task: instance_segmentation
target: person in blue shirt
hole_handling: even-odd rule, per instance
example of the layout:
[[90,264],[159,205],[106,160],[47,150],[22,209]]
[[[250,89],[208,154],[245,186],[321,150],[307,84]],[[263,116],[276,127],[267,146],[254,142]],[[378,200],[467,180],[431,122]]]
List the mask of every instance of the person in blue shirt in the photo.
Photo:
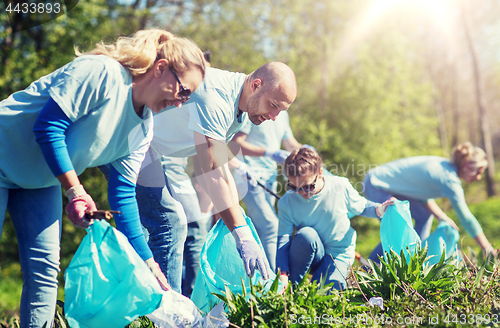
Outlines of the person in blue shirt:
[[393,199],[389,199],[382,204],[372,202],[359,195],[347,178],[332,175],[328,172],[323,172],[321,156],[313,150],[306,147],[292,152],[284,164],[284,172],[288,179],[288,190],[278,202],[278,216],[279,220],[276,265],[281,271],[280,280],[286,285],[290,281],[294,283],[299,283],[309,270],[312,275],[312,281],[319,281],[321,276],[326,277],[326,284],[332,283],[336,289],[345,289],[346,285],[345,281],[355,257],[356,231],[350,226],[350,217],[357,215],[369,217],[382,217],[387,207],[393,203]]
[[[457,226],[439,207],[433,199],[444,197],[448,198],[462,225],[465,229],[476,241],[487,254],[495,251],[485,236],[479,223],[467,206],[460,178],[469,183],[480,180],[482,174],[487,167],[488,163],[485,152],[481,149],[474,146],[468,141],[455,147],[451,159],[435,156],[419,156],[400,159],[379,166],[369,171],[363,181],[364,194],[367,199],[378,202],[393,196],[399,199],[409,201],[411,214],[415,222],[415,230],[423,241],[429,236],[434,216],[441,221],[445,221],[458,230]],[[378,257],[383,255],[382,246],[378,245],[372,252],[369,258],[378,263]]]
[[204,187],[214,204],[214,212],[219,214],[235,239],[236,245],[248,275],[253,275],[255,268],[259,269],[266,280],[269,276],[267,260],[263,251],[256,242],[239,206],[239,200],[233,177],[229,169],[228,158],[233,156],[226,145],[248,119],[257,125],[267,120],[274,120],[280,112],[286,110],[295,99],[297,90],[295,76],[292,69],[283,63],[273,62],[263,65],[249,75],[231,72],[209,67],[202,83],[188,102],[180,108],[169,108],[155,116],[154,137],[140,173],[137,188],[137,196],[142,223],[149,232],[150,237],[149,244],[156,260],[160,265],[173,289],[180,292],[181,286],[183,247],[187,232],[186,221],[178,215],[173,198],[168,189],[168,180],[161,167],[161,156],[186,157],[197,155],[194,165],[197,181]]
[[[85,218],[85,210],[96,210],[96,205],[77,177],[88,167],[108,164],[110,168],[108,191],[110,207],[123,213],[115,216],[117,228],[122,231],[165,289],[169,288],[168,282],[155,261],[142,233],[135,196],[135,185],[140,166],[152,138],[152,112],[158,112],[168,106],[180,106],[201,83],[205,70],[202,51],[188,39],[178,38],[163,29],[141,30],[130,37],[121,37],[113,45],[98,44],[95,49],[85,54],[76,51],[78,57],[63,67],[37,80],[24,90],[16,92],[0,103],[0,212],[9,212],[18,240],[23,282],[20,311],[22,327],[51,327],[54,317],[58,283],[60,240],[62,213],[61,184],[69,201],[66,207],[69,220],[76,226],[87,227],[93,223]],[[2,216],[0,228],[4,220]]]
[[[267,121],[259,125],[255,125],[249,122],[235,135],[232,141],[233,146],[241,147],[241,152],[245,156],[238,158],[243,161],[251,178],[261,182],[270,190],[277,192],[278,162],[281,165],[292,151],[303,146],[295,138],[289,124],[289,116],[287,112],[282,112],[275,121]],[[278,219],[275,208],[276,197],[259,186],[252,185],[252,181],[242,178],[237,174],[235,180],[240,194],[243,198],[248,216],[252,219],[267,256],[271,269],[275,271],[276,248],[278,225]],[[234,153],[238,149],[232,149]],[[284,150],[280,149],[283,144]]]

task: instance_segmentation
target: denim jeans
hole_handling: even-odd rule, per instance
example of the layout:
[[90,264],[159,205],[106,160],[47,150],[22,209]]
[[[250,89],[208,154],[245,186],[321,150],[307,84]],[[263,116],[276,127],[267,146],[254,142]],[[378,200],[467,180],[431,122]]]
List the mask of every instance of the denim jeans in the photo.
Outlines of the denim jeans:
[[[185,274],[182,283],[182,294],[189,298],[191,295],[200,265],[200,254],[208,231],[207,228],[207,218],[202,216],[201,210],[199,204],[198,198],[196,194],[177,194],[178,198],[184,209],[188,223],[186,240],[184,244],[184,258]],[[211,220],[211,215],[209,219]]]
[[[415,230],[422,240],[426,239],[429,236],[432,225],[433,217],[429,211],[424,207],[424,203],[423,201],[399,195],[392,194],[372,185],[370,181],[370,172],[365,177],[363,183],[364,196],[369,200],[375,202],[382,203],[391,197],[395,197],[400,200],[409,200],[411,215],[415,222]],[[377,263],[379,262],[378,256],[383,256],[383,249],[380,243],[372,252],[368,258]]]
[[299,283],[310,269],[312,276],[312,281],[319,281],[326,276],[326,280],[325,284],[333,283],[336,290],[345,289],[347,284],[345,280],[354,261],[354,255],[355,245],[351,245],[345,249],[343,253],[333,258],[325,252],[324,246],[317,232],[312,227],[304,227],[297,231],[291,242],[289,265],[290,270],[289,275],[290,282]]
[[[274,206],[276,200],[275,196],[266,191],[260,186],[252,186],[247,183],[248,190],[246,194],[242,199],[245,204],[247,214],[254,225],[261,241],[270,266],[273,271],[275,270],[276,264],[277,241],[278,225],[279,221]],[[277,183],[274,176],[265,182],[266,187],[276,192]]]
[[4,213],[8,210],[15,229],[19,247],[20,260],[23,277],[23,284],[20,309],[21,327],[41,327],[47,322],[47,327],[51,327],[54,317],[58,286],[57,276],[60,270],[59,266],[60,252],[60,238],[62,215],[62,200],[61,187],[57,185],[52,187],[37,189],[12,189],[0,188],[0,236],[3,227]]
[[186,239],[187,229],[186,217],[179,202],[173,196],[177,197],[168,186],[168,180],[165,175],[165,187],[146,187],[139,185],[136,186],[136,193],[141,221],[143,225],[147,230],[149,234],[148,244],[152,251],[155,261],[159,264],[169,283],[174,290],[181,293],[182,269],[184,243]]

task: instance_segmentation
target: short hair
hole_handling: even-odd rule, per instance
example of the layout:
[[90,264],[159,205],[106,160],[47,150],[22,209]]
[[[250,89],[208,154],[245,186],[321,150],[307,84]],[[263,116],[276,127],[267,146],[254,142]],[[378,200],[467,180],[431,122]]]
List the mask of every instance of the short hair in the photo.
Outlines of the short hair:
[[260,79],[262,82],[263,90],[271,90],[277,87],[281,81],[285,80],[294,85],[296,90],[296,80],[295,75],[292,69],[285,64],[280,62],[270,62],[261,66],[251,74],[251,80]]
[[309,173],[319,173],[322,165],[322,160],[319,154],[315,151],[311,149],[307,148],[301,148],[295,150],[289,155],[285,161],[284,166],[284,171],[287,177],[294,177],[303,176]]

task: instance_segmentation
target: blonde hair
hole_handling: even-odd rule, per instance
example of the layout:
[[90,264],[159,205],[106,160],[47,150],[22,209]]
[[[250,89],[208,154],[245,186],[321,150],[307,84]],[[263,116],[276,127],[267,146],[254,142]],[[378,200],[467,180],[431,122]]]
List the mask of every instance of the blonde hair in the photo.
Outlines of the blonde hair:
[[303,176],[309,173],[319,173],[322,165],[322,160],[318,153],[308,148],[295,149],[285,160],[284,167],[284,171],[287,177],[294,177]]
[[487,167],[488,163],[486,154],[481,148],[473,146],[470,142],[465,142],[458,145],[453,149],[453,153],[451,161],[460,170],[468,164],[472,164],[474,168],[478,168]]
[[198,68],[204,77],[205,73],[205,62],[203,53],[195,43],[185,38],[180,38],[176,37],[170,32],[160,29],[148,29],[138,31],[129,37],[119,37],[115,44],[110,44],[98,43],[95,49],[85,53],[81,53],[75,46],[75,52],[77,56],[86,55],[106,55],[116,60],[129,70],[133,76],[138,76],[147,72],[154,64],[158,59],[165,59],[169,62],[169,67],[177,72],[182,72],[192,68]]

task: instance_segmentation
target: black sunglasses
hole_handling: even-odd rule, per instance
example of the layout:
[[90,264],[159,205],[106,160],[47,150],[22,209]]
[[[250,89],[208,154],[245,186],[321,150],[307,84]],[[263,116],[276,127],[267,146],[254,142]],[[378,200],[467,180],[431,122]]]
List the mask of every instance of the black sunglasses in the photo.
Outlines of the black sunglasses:
[[176,79],[179,85],[180,89],[180,90],[178,93],[178,100],[179,100],[184,103],[188,101],[192,92],[189,88],[184,87],[175,71],[173,70],[171,70],[172,73]]
[[319,175],[319,173],[318,173],[315,178],[312,184],[303,186],[301,187],[297,187],[293,185],[288,181],[287,184],[288,189],[289,189],[295,192],[299,192],[302,191],[307,193],[315,190],[317,179]]

